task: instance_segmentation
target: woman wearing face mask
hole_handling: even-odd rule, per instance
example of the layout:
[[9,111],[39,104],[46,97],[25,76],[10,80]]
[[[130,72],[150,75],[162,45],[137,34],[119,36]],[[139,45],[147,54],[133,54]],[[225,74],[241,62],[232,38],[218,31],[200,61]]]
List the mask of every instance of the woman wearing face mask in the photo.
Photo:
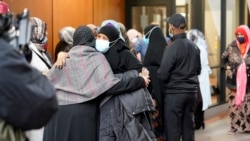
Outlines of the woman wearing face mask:
[[154,112],[151,116],[153,123],[154,130],[156,137],[157,135],[158,140],[163,140],[164,136],[163,123],[163,114],[162,97],[162,93],[163,87],[161,81],[158,79],[157,74],[158,69],[159,69],[164,50],[167,45],[164,35],[160,27],[155,25],[149,25],[149,26],[145,28],[145,36],[147,41],[146,41],[148,45],[146,53],[144,58],[143,65],[149,70],[150,74],[151,83],[149,85],[148,89],[156,103],[156,112]]
[[144,31],[144,35],[138,42],[135,46],[135,50],[137,54],[137,57],[142,63],[146,54],[149,42],[150,32],[151,34],[151,29],[156,26],[158,25],[151,24],[149,25],[146,27],[145,27]]
[[128,37],[129,41],[129,45],[131,49],[129,49],[133,51],[131,52],[136,56],[137,56],[138,59],[137,53],[135,49],[135,47],[139,42],[141,39],[141,33],[139,32],[135,29],[129,29],[126,33],[126,34]]
[[[96,51],[94,47],[95,45],[95,38],[91,29],[87,26],[79,26],[75,31],[73,35],[73,46],[68,53],[70,58],[65,59],[66,65],[59,69],[54,65],[47,75],[56,88],[59,105],[59,109],[57,113],[45,128],[44,141],[97,141],[97,122],[99,110],[99,99],[107,93],[110,94],[117,94],[123,92],[131,91],[146,87],[148,84],[147,76],[140,75],[131,79],[123,80],[118,79],[114,75],[107,61],[102,53]],[[132,84],[138,84],[135,86]]]
[[[119,140],[123,141],[146,140],[156,140],[149,121],[148,117],[147,112],[154,110],[154,107],[149,93],[146,93],[146,89],[142,89],[131,93],[125,93],[118,95],[104,98],[104,99],[100,107],[100,127],[99,140],[102,141]],[[137,75],[142,69],[142,64],[137,59],[129,50],[129,49],[123,40],[119,38],[119,33],[114,26],[110,25],[102,26],[97,36],[96,43],[96,49],[104,54],[110,65],[115,75],[116,74],[122,75],[122,80],[125,77],[133,77]]]
[[229,102],[228,100],[229,106],[230,114],[229,114],[231,122],[231,128],[228,132],[228,134],[235,134],[239,129],[246,132],[250,130],[250,93],[250,82],[249,84],[250,78],[250,53],[249,49],[250,45],[250,31],[247,25],[242,25],[236,28],[234,33],[236,38],[227,48],[222,55],[222,58],[225,64],[226,74],[226,87],[230,89],[229,96]]

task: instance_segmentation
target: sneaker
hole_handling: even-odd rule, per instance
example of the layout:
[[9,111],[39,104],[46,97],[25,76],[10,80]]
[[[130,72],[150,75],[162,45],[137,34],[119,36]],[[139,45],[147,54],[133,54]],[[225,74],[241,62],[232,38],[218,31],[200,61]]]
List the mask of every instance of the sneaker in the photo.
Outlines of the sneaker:
[[237,130],[238,129],[231,129],[228,131],[228,135],[232,135],[236,134]]

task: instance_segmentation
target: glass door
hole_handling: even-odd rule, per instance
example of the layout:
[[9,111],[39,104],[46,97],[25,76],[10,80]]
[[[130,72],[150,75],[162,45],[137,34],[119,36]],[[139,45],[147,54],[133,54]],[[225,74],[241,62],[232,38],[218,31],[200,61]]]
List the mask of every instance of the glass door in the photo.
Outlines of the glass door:
[[156,24],[160,26],[165,35],[166,35],[166,29],[167,31],[166,24],[165,20],[167,16],[166,15],[166,7],[164,6],[133,6],[132,9],[132,28],[136,29],[137,30],[142,33],[145,27],[151,24]]

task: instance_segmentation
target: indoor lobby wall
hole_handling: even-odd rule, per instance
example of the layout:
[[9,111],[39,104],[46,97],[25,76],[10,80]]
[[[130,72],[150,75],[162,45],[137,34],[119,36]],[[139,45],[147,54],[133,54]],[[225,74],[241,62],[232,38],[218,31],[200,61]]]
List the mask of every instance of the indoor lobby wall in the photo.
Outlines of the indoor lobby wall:
[[91,23],[96,25],[100,25],[103,20],[108,19],[113,19],[120,22],[124,23],[125,15],[125,0],[43,0],[45,1],[37,0],[2,0],[9,5],[11,11],[16,14],[22,12],[24,8],[28,8],[31,17],[38,17],[47,23],[48,41],[48,47],[49,51],[54,59],[54,53],[55,47],[58,41],[58,32],[62,27],[67,26],[71,26],[76,28],[77,26],[82,25],[90,24]]

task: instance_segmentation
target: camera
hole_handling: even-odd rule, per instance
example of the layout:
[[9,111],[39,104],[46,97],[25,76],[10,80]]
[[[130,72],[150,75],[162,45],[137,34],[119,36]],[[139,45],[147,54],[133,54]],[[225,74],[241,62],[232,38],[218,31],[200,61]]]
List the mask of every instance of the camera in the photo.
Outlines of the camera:
[[32,54],[28,46],[31,38],[32,32],[32,25],[29,19],[29,13],[28,9],[24,9],[24,11],[23,12],[16,15],[16,17],[14,17],[14,14],[10,12],[8,12],[4,14],[0,14],[0,36],[5,40],[12,46],[23,54],[27,60],[28,61],[30,61],[31,57],[31,53]]

